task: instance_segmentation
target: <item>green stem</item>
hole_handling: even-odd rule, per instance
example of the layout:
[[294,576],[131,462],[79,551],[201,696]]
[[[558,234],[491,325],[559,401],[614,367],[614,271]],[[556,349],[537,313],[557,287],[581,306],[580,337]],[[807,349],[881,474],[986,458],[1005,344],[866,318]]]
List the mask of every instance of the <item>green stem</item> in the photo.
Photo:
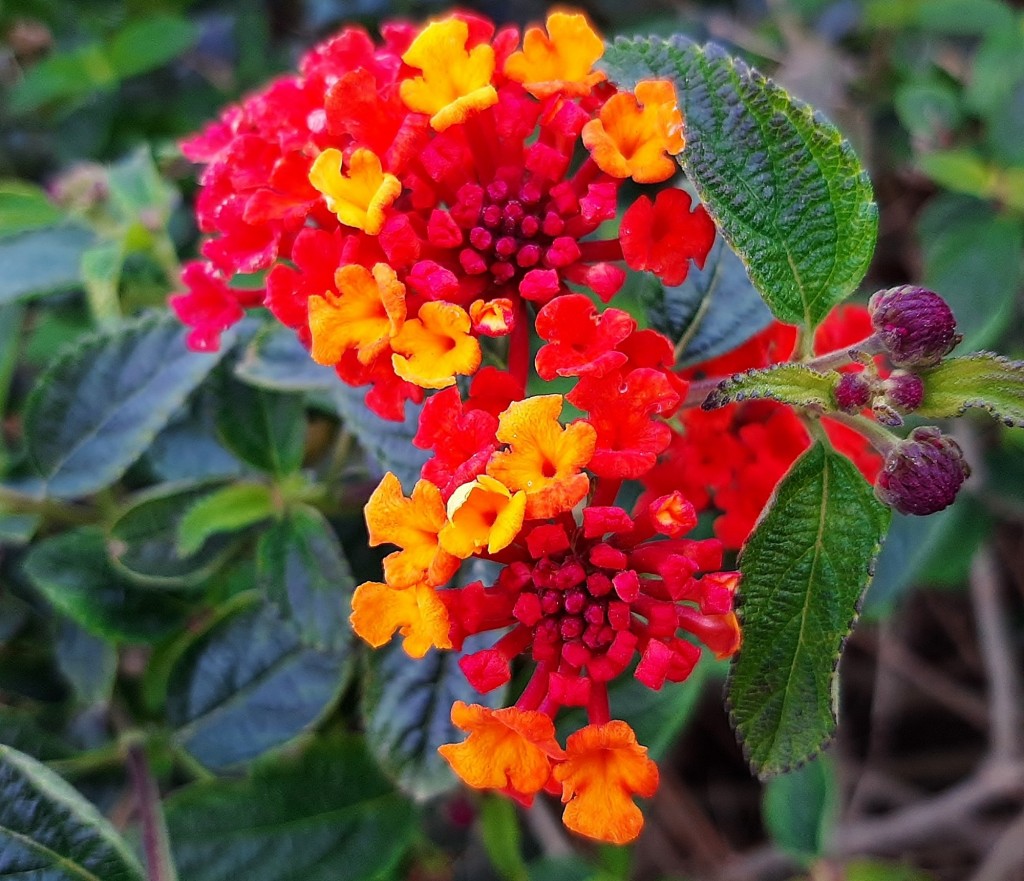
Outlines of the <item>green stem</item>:
[[139,740],[128,740],[127,757],[129,773],[136,796],[142,829],[142,847],[145,855],[148,881],[177,881],[177,873],[171,856],[168,835],[161,805],[159,789],[151,773],[143,742]]
[[178,258],[175,246],[166,231],[153,234],[153,242],[151,252],[154,258],[161,268],[171,289],[178,289],[181,284],[181,264]]
[[855,430],[866,438],[877,451],[886,456],[900,440],[900,438],[877,423],[861,415],[852,415],[840,412],[829,412],[827,417],[846,425]]
[[40,514],[47,519],[70,525],[89,525],[97,522],[102,518],[96,511],[76,505],[49,499],[39,499],[8,487],[0,486],[0,510],[16,513]]
[[83,752],[66,759],[53,760],[46,763],[49,768],[62,777],[71,778],[83,776],[121,766],[124,759],[124,753],[121,743],[114,742],[105,746]]

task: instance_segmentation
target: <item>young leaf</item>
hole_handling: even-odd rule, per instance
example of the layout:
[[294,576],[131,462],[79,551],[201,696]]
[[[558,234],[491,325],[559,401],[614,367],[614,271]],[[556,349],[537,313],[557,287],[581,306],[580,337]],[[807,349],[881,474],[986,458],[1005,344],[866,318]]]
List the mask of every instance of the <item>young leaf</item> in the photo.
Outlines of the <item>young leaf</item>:
[[515,805],[511,800],[494,794],[483,799],[481,813],[482,841],[492,864],[504,881],[529,881],[530,875],[521,853],[521,837],[518,817]]
[[117,652],[109,643],[91,634],[72,620],[62,617],[57,622],[57,631],[54,646],[56,660],[61,672],[73,689],[80,705],[87,706],[109,701],[117,670]]
[[836,723],[837,693],[836,669],[841,649],[857,615],[858,606],[891,516],[888,509],[875,499],[872,489],[849,460],[818,442],[801,456],[782,480],[740,556],[743,645],[732,667],[728,688],[733,721],[753,769],[763,776],[784,772],[815,756],[831,735]]
[[0,180],[0,236],[53,226],[59,223],[63,217],[63,212],[49,198],[44,190],[32,184],[16,179]]
[[1010,427],[1024,427],[1024,361],[1013,361],[990,352],[978,352],[967,356],[947,359],[933,368],[922,372],[925,388],[924,398],[917,412],[922,416],[939,418],[962,415],[969,408],[983,408]]
[[194,24],[178,16],[163,14],[155,14],[131,22],[115,35],[107,47],[107,56],[111,66],[119,78],[124,79],[158,67],[172,60],[191,46],[197,38],[197,30]]
[[90,337],[52,363],[38,382],[26,404],[25,429],[30,461],[47,483],[47,492],[57,497],[76,498],[99,490],[116,480],[139,457],[172,414],[217,363],[222,354],[197,353],[185,347],[185,329],[170,316],[151,316]]
[[352,667],[350,653],[321,651],[304,646],[294,627],[271,606],[259,604],[251,593],[237,598],[207,630],[198,634],[177,660],[168,685],[167,716],[184,748],[204,766],[218,771],[241,764],[290,741],[313,726],[334,704],[347,682]]
[[99,528],[88,527],[55,535],[36,544],[30,549],[22,568],[29,581],[58,611],[75,621],[90,633],[113,642],[154,642],[181,626],[187,609],[174,599],[138,589],[123,579],[111,566],[103,533]]
[[303,641],[313,647],[345,652],[350,646],[353,636],[348,620],[355,582],[337,537],[327,520],[315,509],[305,506],[295,506],[261,536],[257,549],[258,580],[270,600],[278,605],[284,617],[294,622]]
[[166,801],[166,817],[176,863],[182,879],[190,881],[221,881],[238,878],[247,881],[364,881],[396,877],[395,870],[416,833],[416,819],[411,805],[394,791],[355,738],[319,740],[299,756],[269,760],[258,765],[250,778],[229,780],[213,780],[195,784],[174,794]]
[[219,405],[217,415],[217,426],[220,438],[235,455],[256,468],[280,476],[292,473],[300,467],[304,451],[306,424],[303,399],[299,395],[266,390],[247,385],[230,377],[223,377],[218,389]]
[[72,289],[79,285],[81,260],[85,252],[93,245],[95,238],[92,232],[78,226],[66,225],[28,231],[0,239],[0,265],[5,269],[0,275],[0,304]]
[[[210,532],[198,543],[185,549],[179,546],[183,520],[194,507],[210,496],[216,484],[194,483],[159,485],[135,498],[110,527],[109,553],[114,566],[133,582],[143,587],[175,589],[200,585],[220,567],[235,549],[241,536],[234,532]],[[190,542],[196,543],[198,528],[189,531]]]
[[381,766],[402,790],[420,801],[454,788],[459,783],[447,763],[437,752],[438,745],[463,741],[465,734],[450,721],[451,708],[456,699],[497,708],[504,702],[505,688],[499,688],[481,697],[470,685],[458,665],[461,655],[487,647],[494,641],[488,636],[467,639],[463,653],[432,650],[421,660],[410,659],[397,640],[371,654],[364,682],[363,715],[369,745]]
[[746,265],[750,278],[778,319],[812,328],[858,287],[872,257],[877,231],[877,211],[868,177],[851,148],[831,123],[757,72],[712,43],[702,48],[680,36],[667,39],[617,39],[607,50],[602,63],[613,82],[630,89],[641,79],[666,78],[675,82],[685,126],[686,146],[679,159],[699,196],[726,239]]
[[719,408],[733,402],[755,399],[768,399],[799,406],[835,407],[833,392],[841,376],[835,370],[822,373],[795,362],[789,362],[762,369],[752,369],[723,380],[708,396],[702,404],[703,409],[708,410]]
[[274,514],[274,503],[269,485],[256,483],[237,483],[214,491],[192,504],[178,522],[178,550],[181,556],[189,556],[199,551],[209,538],[220,533],[234,532],[269,518]]
[[419,406],[406,402],[406,418],[401,422],[385,420],[370,411],[364,403],[365,389],[351,387],[338,382],[332,396],[346,428],[357,438],[364,450],[377,464],[382,472],[391,471],[396,474],[406,492],[410,492],[419,477],[421,467],[428,457],[428,452],[411,445],[418,428]]
[[665,287],[657,283],[657,292],[647,299],[650,325],[678,343],[676,366],[683,367],[713,358],[740,345],[767,326],[772,320],[772,314],[750,281],[743,264],[722,238],[717,237],[702,271],[693,266],[683,284],[675,287]]
[[145,874],[127,845],[110,824],[92,805],[62,779],[34,759],[8,746],[0,745],[0,877],[33,877],[55,881],[144,881]]

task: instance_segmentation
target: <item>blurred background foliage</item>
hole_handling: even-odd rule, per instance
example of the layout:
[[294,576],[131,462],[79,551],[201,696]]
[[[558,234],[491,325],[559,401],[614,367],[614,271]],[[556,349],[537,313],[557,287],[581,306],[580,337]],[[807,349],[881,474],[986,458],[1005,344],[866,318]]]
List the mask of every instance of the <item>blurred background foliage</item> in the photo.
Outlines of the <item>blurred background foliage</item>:
[[[175,144],[241,95],[294,66],[299,52],[345,23],[431,15],[442,3],[324,0],[6,0],[0,9],[0,741],[46,763],[82,793],[55,825],[87,816],[87,799],[134,841],[147,778],[160,784],[174,861],[182,881],[322,879],[783,879],[1021,879],[1024,875],[1021,752],[1019,670],[1024,637],[1024,446],[1020,435],[965,418],[957,435],[976,466],[969,493],[941,516],[895,522],[843,665],[843,719],[838,742],[825,758],[763,786],[749,777],[721,705],[722,668],[706,661],[692,681],[655,695],[627,684],[614,700],[662,763],[663,781],[642,840],[631,850],[592,848],[562,836],[553,804],[522,813],[507,802],[460,792],[433,747],[454,738],[446,708],[468,690],[451,656],[410,665],[399,652],[365,653],[349,638],[341,595],[374,573],[379,557],[367,549],[360,511],[381,460],[413,471],[409,424],[383,426],[281,334],[251,318],[231,335],[216,368],[183,350],[162,307],[198,237],[190,211],[196,179]],[[596,0],[582,5],[606,35],[680,32],[725,44],[829,116],[852,141],[871,172],[881,209],[880,246],[863,292],[912,281],[934,288],[953,304],[969,350],[989,347],[1024,357],[1020,294],[1024,229],[1024,9],[1003,0],[743,0],[701,3]],[[542,3],[496,0],[466,4],[504,23],[542,19]],[[90,440],[70,454],[52,414],[65,407]],[[146,411],[133,410],[133,389],[146,388]],[[98,847],[115,833],[86,824]],[[9,797],[0,827],[15,824]],[[41,791],[35,767],[26,791]]]

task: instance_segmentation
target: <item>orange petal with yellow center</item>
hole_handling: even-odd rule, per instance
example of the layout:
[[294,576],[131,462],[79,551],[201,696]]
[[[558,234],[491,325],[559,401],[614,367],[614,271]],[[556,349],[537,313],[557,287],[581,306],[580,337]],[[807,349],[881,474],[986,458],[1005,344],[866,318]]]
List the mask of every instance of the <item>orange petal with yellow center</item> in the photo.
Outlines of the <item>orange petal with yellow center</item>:
[[350,620],[355,632],[372,646],[378,648],[389,642],[396,630],[404,637],[403,649],[412,658],[422,658],[430,648],[448,649],[452,647],[449,635],[449,620],[446,608],[433,587],[422,583],[405,589],[396,589],[378,582],[367,582],[360,585],[353,594]]
[[346,351],[356,348],[358,360],[367,365],[387,347],[389,338],[400,330],[406,315],[405,288],[391,267],[379,262],[371,271],[360,265],[346,265],[337,270],[334,278],[340,295],[327,292],[322,296],[312,296],[308,302],[308,321],[312,339],[311,354],[315,362],[331,366],[338,363]]
[[410,110],[431,115],[431,126],[437,131],[442,131],[453,125],[462,123],[473,113],[496,104],[498,99],[497,93],[491,82],[495,67],[495,56],[492,46],[482,43],[467,51],[469,28],[466,22],[456,18],[429,23],[414,40],[402,57],[405,63],[422,71],[422,76],[401,81],[400,98]]
[[454,384],[456,374],[470,375],[479,368],[482,356],[479,342],[471,333],[471,321],[467,312],[458,305],[442,301],[430,301],[421,306],[416,319],[407,320],[400,331],[391,339],[391,345],[396,354],[392,356],[392,363],[397,376],[420,387],[438,389]]
[[458,487],[449,498],[447,508],[449,521],[441,530],[438,537],[442,547],[455,556],[464,559],[485,548],[490,553],[496,553],[505,548],[516,538],[522,526],[526,504],[526,494],[521,491],[513,493],[501,483],[488,475],[480,475],[477,479]]
[[499,417],[498,440],[510,446],[508,450],[494,454],[487,467],[487,473],[512,490],[523,490],[526,494],[525,519],[547,519],[569,510],[585,497],[589,489],[589,478],[582,471],[592,458],[596,444],[596,431],[588,422],[578,421],[564,427],[557,421],[564,402],[561,395],[543,395],[512,403]]
[[415,486],[411,497],[405,498],[399,479],[389,471],[366,503],[365,514],[371,547],[387,543],[397,545],[401,550],[388,555],[384,561],[384,572],[386,583],[395,588],[405,588],[423,582],[433,585],[443,584],[452,577],[460,564],[459,559],[440,548],[438,534],[446,521],[444,501],[438,488],[428,481],[420,480]]
[[469,705],[457,700],[452,708],[451,717],[454,724],[470,734],[463,743],[439,746],[439,751],[460,778],[470,786],[479,789],[497,789],[527,801],[545,786],[551,775],[551,759],[559,760],[565,755],[554,739],[555,733],[551,718],[543,713],[512,708],[494,710],[478,705]]
[[631,796],[652,797],[657,790],[659,778],[657,765],[647,757],[647,748],[638,744],[633,730],[625,722],[614,720],[602,725],[589,725],[570,736],[567,741],[565,761],[554,768],[554,777],[563,785],[562,801],[567,804],[562,819],[569,829],[591,838],[619,845],[626,844],[636,839],[643,827],[643,816]]
[[583,141],[598,166],[608,174],[618,178],[631,177],[639,183],[654,183],[667,180],[679,170],[672,157],[682,151],[685,145],[682,130],[682,120],[673,85],[668,81],[656,80],[639,82],[633,93],[621,92],[611,97],[601,109],[599,118],[588,121],[582,131]]
[[504,72],[509,78],[522,84],[534,97],[543,98],[559,92],[571,96],[588,95],[594,86],[606,78],[603,72],[593,70],[593,64],[603,56],[604,43],[582,14],[555,12],[547,17],[546,32],[538,27],[528,29],[525,34],[522,51],[511,54],[505,63]]
[[357,148],[350,156],[347,175],[342,173],[343,154],[334,147],[320,152],[309,171],[309,182],[323,194],[328,207],[342,224],[362,230],[371,235],[377,235],[384,225],[386,208],[392,204],[401,193],[402,186],[397,177],[383,171],[380,158],[368,148]]

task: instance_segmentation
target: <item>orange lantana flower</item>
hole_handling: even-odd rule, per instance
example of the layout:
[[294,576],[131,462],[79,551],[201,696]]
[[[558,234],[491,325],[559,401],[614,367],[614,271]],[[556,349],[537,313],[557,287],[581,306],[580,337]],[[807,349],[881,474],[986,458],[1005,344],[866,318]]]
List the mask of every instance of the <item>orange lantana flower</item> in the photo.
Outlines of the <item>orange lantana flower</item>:
[[467,312],[456,304],[440,301],[429,301],[420,307],[417,318],[408,320],[390,342],[396,354],[392,356],[392,363],[396,374],[403,379],[423,388],[440,389],[454,384],[456,374],[470,375],[480,367],[482,355],[479,343],[471,333],[471,321]]
[[506,61],[504,71],[509,78],[522,84],[534,96],[542,99],[558,92],[573,96],[588,95],[595,85],[606,78],[603,72],[593,70],[594,63],[604,54],[604,44],[583,15],[560,12],[549,14],[546,25],[547,33],[539,27],[529,28],[525,33],[522,51],[515,52]]
[[337,148],[327,148],[318,155],[309,172],[309,182],[324,195],[328,207],[343,225],[359,229],[371,235],[377,235],[383,227],[385,217],[384,210],[395,201],[403,188],[397,177],[383,171],[380,158],[368,148],[358,148],[350,155],[348,175],[341,174],[343,155]]
[[498,441],[509,445],[509,450],[495,454],[487,467],[487,473],[510,489],[526,491],[526,519],[546,519],[569,510],[587,495],[590,480],[582,471],[592,457],[596,444],[596,431],[588,422],[578,421],[564,427],[557,421],[564,402],[561,395],[543,395],[512,403],[499,417]]
[[649,798],[655,794],[659,779],[657,765],[647,757],[647,748],[638,744],[635,734],[626,722],[614,720],[600,725],[589,725],[571,735],[567,741],[565,761],[554,768],[554,776],[563,786],[562,802],[567,804],[562,818],[567,827],[585,836],[619,845],[632,842],[643,828],[643,816],[631,798],[634,794]]
[[445,506],[440,491],[432,483],[422,480],[417,482],[410,498],[404,496],[400,482],[393,473],[387,472],[367,503],[365,513],[371,546],[389,543],[402,548],[383,559],[385,579],[392,588],[405,588],[421,583],[440,585],[449,580],[458,568],[460,560],[440,548],[438,534],[446,522]]
[[439,750],[458,776],[470,786],[480,789],[498,789],[528,806],[535,794],[547,784],[551,776],[552,760],[561,760],[565,754],[555,740],[554,726],[550,717],[541,712],[511,708],[494,710],[478,705],[469,705],[457,700],[452,708],[451,719],[456,726],[470,734],[463,743],[442,745]]
[[441,530],[438,537],[442,548],[463,560],[484,548],[490,553],[496,553],[505,548],[515,539],[522,526],[526,504],[526,494],[522,491],[514,493],[494,478],[484,474],[456,489],[448,500],[447,509],[449,521]]
[[378,262],[371,271],[360,265],[352,264],[340,267],[334,277],[340,295],[327,292],[322,296],[311,296],[308,302],[308,321],[312,339],[311,354],[314,360],[321,364],[332,366],[338,363],[346,351],[356,349],[359,363],[368,364],[387,347],[389,339],[399,331],[406,317],[405,287],[388,264]]
[[462,123],[473,113],[496,104],[499,98],[491,80],[495,67],[494,49],[488,44],[482,43],[467,51],[469,28],[466,22],[456,17],[431,23],[420,32],[401,58],[405,63],[422,71],[422,76],[401,81],[400,98],[410,110],[431,114],[431,126],[437,131],[443,131],[453,125]]
[[446,608],[434,588],[424,583],[401,589],[396,589],[380,582],[366,582],[358,587],[353,595],[350,620],[356,634],[376,648],[386,644],[397,629],[404,638],[403,648],[410,657],[422,658],[430,648],[450,649],[452,645],[449,635],[449,618]]
[[682,118],[672,83],[662,80],[638,82],[633,94],[622,92],[612,96],[602,107],[599,117],[586,123],[582,131],[583,142],[602,171],[616,178],[632,177],[637,183],[654,183],[666,180],[678,171],[677,163],[669,157],[680,153],[685,145],[682,129]]

